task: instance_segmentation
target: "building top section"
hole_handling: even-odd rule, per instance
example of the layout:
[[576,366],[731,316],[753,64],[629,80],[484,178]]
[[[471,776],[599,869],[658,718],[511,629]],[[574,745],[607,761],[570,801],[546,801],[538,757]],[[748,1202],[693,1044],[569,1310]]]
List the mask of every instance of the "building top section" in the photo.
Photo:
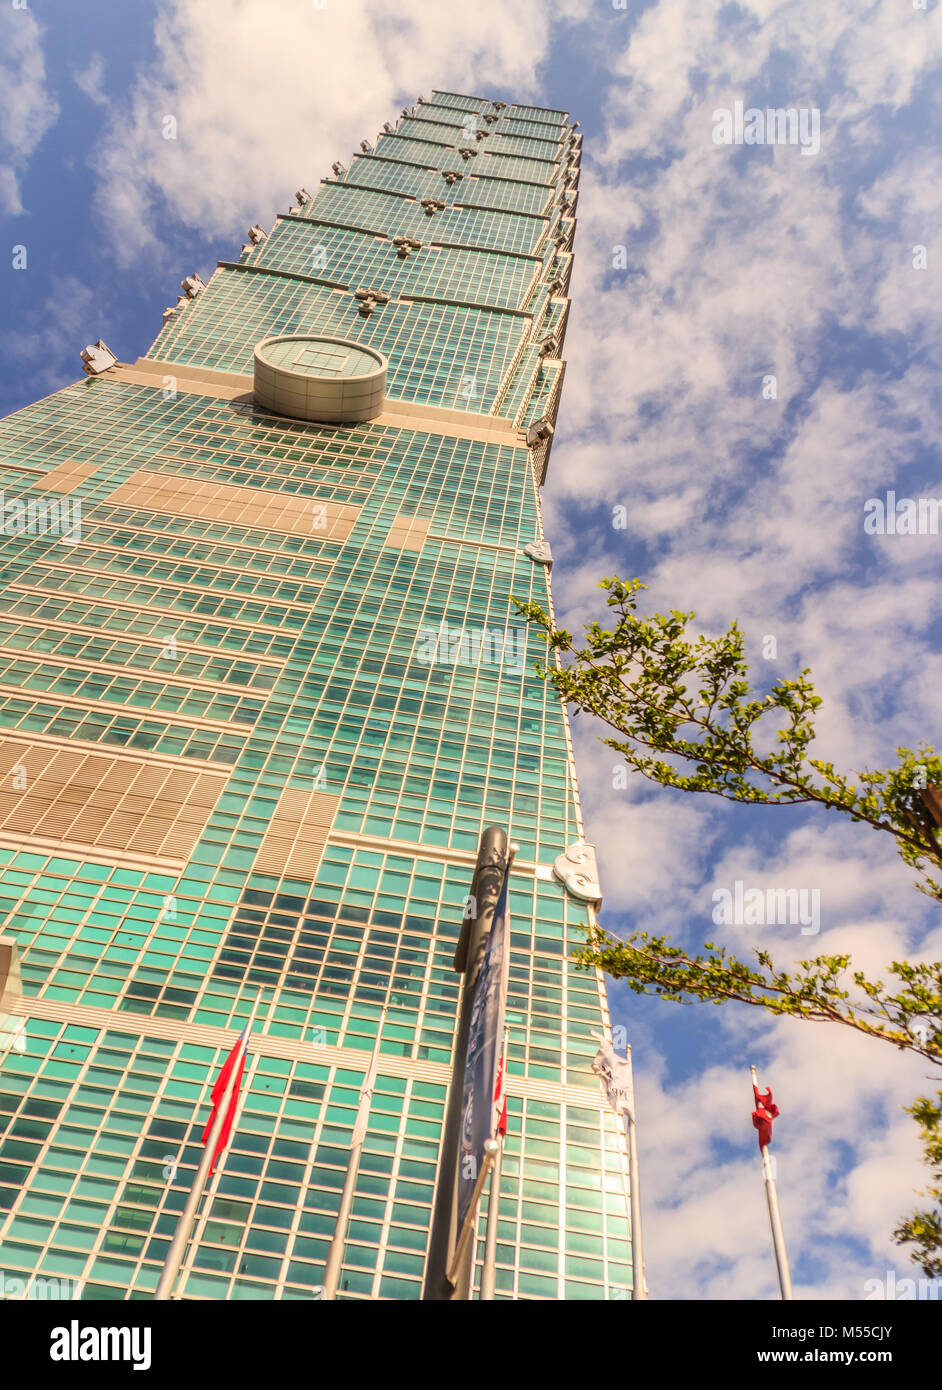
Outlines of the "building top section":
[[[304,188],[269,232],[254,224],[239,258],[222,262],[208,285],[191,275],[147,357],[158,362],[246,377],[260,372],[265,382],[257,399],[274,400],[272,373],[297,370],[287,362],[273,362],[267,345],[261,368],[256,350],[263,340],[338,339],[366,358],[384,363],[384,392],[370,401],[421,406],[475,417],[491,416],[526,436],[534,425],[554,419],[564,370],[561,356],[567,315],[582,139],[565,112],[437,91],[385,125],[373,142],[365,138],[348,166],[338,160],[313,196]],[[294,417],[338,424],[347,418],[341,413],[311,414],[329,395],[322,382],[304,386],[284,375],[280,396],[304,407]]]
[[568,112],[552,109],[513,103],[494,102],[490,98],[465,94],[460,94],[434,90],[431,97],[431,102],[442,105],[451,105],[458,109],[466,109],[470,111],[480,108],[484,110],[497,107],[503,113],[524,116],[537,121],[556,125],[565,124],[568,120]]

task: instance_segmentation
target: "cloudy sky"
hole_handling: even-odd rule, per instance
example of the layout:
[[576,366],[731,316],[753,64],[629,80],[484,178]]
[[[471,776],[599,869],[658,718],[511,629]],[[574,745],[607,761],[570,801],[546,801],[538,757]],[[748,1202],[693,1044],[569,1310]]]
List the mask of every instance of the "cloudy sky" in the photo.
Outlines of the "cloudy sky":
[[[600,611],[596,583],[603,574],[643,577],[652,609],[692,608],[705,631],[740,620],[761,683],[811,666],[823,699],[816,752],[848,770],[892,764],[895,745],[942,741],[940,537],[865,535],[864,504],[869,497],[942,497],[939,429],[942,10],[938,0],[723,2],[704,0],[478,0],[472,5],[371,0],[98,0],[29,0],[28,8],[0,7],[0,207],[9,246],[27,246],[28,271],[8,274],[14,310],[0,336],[3,413],[77,378],[79,348],[101,336],[124,361],[146,351],[183,275],[235,255],[250,222],[264,225],[416,96],[435,87],[569,109],[585,130],[567,379],[545,504],[559,618],[572,629]],[[766,1021],[753,1010],[668,1005],[614,989],[614,1020],[627,1026],[636,1060],[648,1283],[654,1298],[772,1298],[776,1291],[750,1106],[748,1065],[754,1061],[782,1107],[774,1148],[797,1298],[862,1297],[866,1280],[916,1272],[889,1238],[924,1178],[915,1126],[900,1107],[932,1087],[927,1065],[835,1026]],[[575,732],[589,832],[600,849],[609,928],[667,931],[694,947],[712,936],[742,954],[765,944],[782,964],[812,952],[845,952],[877,974],[895,957],[942,953],[942,919],[895,857],[890,838],[817,812],[704,804],[631,778],[625,790],[612,785],[616,759],[581,718]],[[713,927],[712,892],[735,883],[819,890],[822,929]],[[820,147],[714,144],[714,111],[737,103],[819,111]],[[762,657],[764,637],[775,637],[776,659]],[[615,507],[627,508],[627,527],[612,526]],[[160,136],[172,114],[178,139]]]

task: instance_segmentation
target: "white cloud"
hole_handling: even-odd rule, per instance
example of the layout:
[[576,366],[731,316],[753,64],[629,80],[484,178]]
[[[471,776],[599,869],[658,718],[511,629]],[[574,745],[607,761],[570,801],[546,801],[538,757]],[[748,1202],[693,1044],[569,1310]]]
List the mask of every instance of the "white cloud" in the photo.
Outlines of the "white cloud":
[[[550,28],[587,10],[589,0],[576,0],[552,12],[536,0],[507,5],[501,0],[481,0],[473,6],[443,7],[438,0],[417,0],[407,8],[383,8],[356,0],[319,9],[310,4],[272,5],[269,0],[207,0],[199,6],[167,0],[155,24],[156,60],[136,81],[128,103],[113,110],[111,128],[96,159],[103,210],[118,254],[126,264],[141,254],[159,253],[160,219],[166,212],[215,239],[235,236],[256,219],[267,225],[302,182],[313,189],[337,158],[345,160],[364,137],[373,140],[385,120],[403,104],[436,87],[456,90],[507,89],[523,98],[538,91],[535,69],[547,51]],[[174,118],[176,139],[164,138],[167,117]]]
[[[815,752],[852,769],[875,757],[890,762],[894,743],[932,737],[942,715],[935,654],[922,632],[938,615],[938,537],[863,537],[863,502],[893,487],[902,495],[941,495],[939,470],[916,462],[934,454],[942,425],[932,324],[940,308],[938,276],[912,269],[911,246],[929,240],[939,200],[936,151],[901,148],[898,130],[875,120],[908,100],[942,54],[942,12],[908,14],[881,4],[863,18],[804,5],[729,7],[719,17],[683,0],[664,0],[641,15],[625,53],[616,59],[603,139],[588,147],[579,208],[580,228],[565,401],[544,511],[558,556],[556,607],[570,631],[601,610],[595,583],[602,574],[635,572],[645,546],[646,605],[696,609],[699,627],[717,630],[737,617],[755,649],[765,633],[778,637],[779,659],[756,671],[758,680],[812,666],[823,706]],[[795,149],[715,148],[710,137],[709,111],[734,96],[764,102],[774,59],[789,76],[767,98],[788,106],[817,91],[829,136],[818,159],[804,159]],[[610,508],[626,505],[628,530],[612,529]],[[665,154],[667,162],[624,167],[621,160]],[[627,247],[628,271],[613,269],[613,247]],[[777,377],[778,400],[761,398],[767,373]],[[601,505],[590,522],[572,520],[589,501]],[[857,346],[846,364],[841,354],[848,338]],[[881,356],[898,359],[892,372],[881,366]]]
[[103,90],[103,83],[105,71],[105,62],[101,53],[95,52],[91,56],[85,68],[73,71],[73,77],[80,90],[92,101],[96,104],[102,105],[106,104],[108,99]]
[[[659,1029],[681,1024],[674,1004],[665,1004],[655,1026],[628,1030],[644,1061],[636,1072],[648,1277],[654,1296],[676,1298],[769,1298],[777,1296],[758,1155],[751,1125],[750,1063],[758,1064],[760,1085],[771,1086],[782,1113],[774,1126],[773,1143],[786,1238],[793,1270],[814,1268],[814,1277],[796,1278],[796,1298],[862,1298],[867,1278],[883,1278],[890,1267],[906,1274],[909,1255],[892,1245],[891,1230],[919,1203],[913,1190],[925,1184],[916,1125],[901,1108],[934,1086],[923,1060],[838,1025],[777,1019],[741,1004],[697,1013],[699,1063],[688,1080],[673,1080],[658,1053]],[[859,827],[832,826],[823,834],[805,826],[787,836],[776,850],[764,855],[751,843],[728,847],[703,883],[680,882],[676,893],[653,898],[663,909],[640,924],[660,932],[668,929],[697,946],[708,936],[752,963],[752,946],[769,948],[778,969],[803,956],[850,953],[854,966],[884,980],[891,958],[937,957],[942,945],[942,923],[912,951],[912,935],[921,933],[921,915],[938,916],[910,890],[907,872],[887,847],[868,845]],[[791,926],[714,928],[710,922],[712,887],[739,876],[748,886],[822,886],[822,931],[819,937],[802,937]],[[633,1015],[631,1002],[613,1010],[620,1021]],[[670,856],[662,866],[665,881],[675,870]]]
[[0,209],[11,216],[24,212],[19,185],[19,178],[46,132],[58,117],[58,105],[47,89],[41,30],[33,16],[27,10],[15,10],[8,5],[0,9],[0,158]]
[[[913,1190],[924,1183],[916,1125],[901,1109],[926,1088],[924,1064],[836,1025],[801,1024],[784,1020],[759,1026],[743,1012],[727,1021],[727,1040],[738,1046],[740,1064],[704,1065],[690,1081],[669,1086],[654,1068],[645,1068],[636,1079],[647,1276],[652,1296],[660,1298],[766,1299],[778,1296],[758,1150],[750,1118],[752,1100],[749,1064],[758,1063],[760,1086],[771,1086],[781,1113],[772,1130],[779,1197],[796,1298],[862,1298],[867,1278],[883,1278],[890,1267],[908,1273],[908,1254],[893,1245],[891,1231],[919,1202]],[[799,1266],[816,1270],[812,1279],[795,1276]]]
[[[710,10],[692,0],[661,0],[638,16],[625,49],[613,52],[603,134],[585,146],[565,395],[543,511],[555,552],[554,595],[560,622],[572,631],[606,611],[595,584],[603,574],[641,575],[650,585],[641,609],[696,609],[698,630],[715,631],[739,619],[759,682],[811,665],[823,705],[813,752],[848,770],[892,764],[895,744],[936,740],[942,723],[942,663],[931,630],[940,617],[939,538],[864,538],[863,501],[894,486],[900,495],[942,495],[937,449],[942,419],[937,392],[939,281],[933,271],[942,169],[925,133],[940,102],[931,78],[942,57],[942,11],[921,12],[883,0],[862,13],[800,0],[786,6],[767,0]],[[748,1065],[755,1060],[783,1109],[775,1131],[781,1204],[798,1297],[863,1298],[866,1279],[913,1272],[890,1232],[918,1204],[913,1189],[925,1184],[916,1126],[901,1107],[936,1086],[924,1061],[838,1026],[773,1019],[756,1009],[642,1003],[621,984],[613,989],[613,1015],[634,1042],[649,1287],[656,1298],[776,1298],[777,1291],[751,1111]],[[592,742],[603,729],[581,716],[574,727],[589,837],[599,845],[607,924],[676,936],[695,949],[711,938],[750,962],[752,946],[767,946],[782,969],[800,957],[843,953],[879,979],[894,958],[940,957],[939,908],[918,893],[889,836],[818,811],[732,810],[719,801],[653,789],[634,774],[623,792],[611,786],[616,754]],[[789,150],[713,146],[711,111],[739,99],[757,105],[820,107],[823,151],[814,159]],[[712,922],[712,890],[740,879],[750,886],[820,888],[822,924],[818,937],[787,926],[719,929]],[[762,662],[757,643],[767,633],[778,638],[778,660]],[[930,271],[913,269],[914,245],[928,246]],[[627,506],[628,530],[612,529],[611,507]],[[778,400],[762,399],[762,379],[777,376]],[[626,247],[627,270],[614,267],[615,247]]]
[[14,370],[23,371],[28,363],[33,392],[37,399],[81,377],[79,354],[80,348],[98,337],[95,327],[99,320],[99,299],[97,293],[72,274],[51,276],[48,295],[23,315],[15,330],[0,334],[0,355]]

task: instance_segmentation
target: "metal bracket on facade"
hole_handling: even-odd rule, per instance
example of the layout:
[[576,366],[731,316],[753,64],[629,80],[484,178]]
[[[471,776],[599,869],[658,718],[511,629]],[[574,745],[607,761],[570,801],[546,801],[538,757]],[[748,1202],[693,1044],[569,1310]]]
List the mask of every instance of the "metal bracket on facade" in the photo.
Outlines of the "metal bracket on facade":
[[359,288],[354,293],[354,297],[358,302],[359,313],[364,317],[370,317],[377,305],[389,303],[389,295],[382,291],[365,288]]
[[544,416],[529,426],[526,433],[526,443],[530,448],[553,439],[554,429],[552,422]]
[[534,540],[526,544],[523,548],[526,555],[535,562],[551,567],[553,559],[550,544],[544,540]]
[[414,238],[407,236],[397,236],[391,239],[393,244],[397,249],[397,256],[401,259],[405,259],[409,256],[410,250],[416,250],[421,249],[422,243]]
[[86,375],[93,376],[108,370],[116,364],[117,358],[100,338],[93,344],[88,345],[81,351],[80,356]]
[[583,841],[578,841],[567,848],[564,854],[558,857],[553,866],[553,874],[566,888],[571,895],[581,901],[593,904],[597,908],[601,907],[602,895],[599,879],[595,846]]

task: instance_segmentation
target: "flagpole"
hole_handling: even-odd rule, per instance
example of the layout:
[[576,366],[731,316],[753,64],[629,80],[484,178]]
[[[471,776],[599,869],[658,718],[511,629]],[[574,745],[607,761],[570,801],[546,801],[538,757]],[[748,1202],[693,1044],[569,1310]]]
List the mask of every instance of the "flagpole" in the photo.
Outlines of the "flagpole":
[[[479,1297],[480,1301],[493,1301],[496,1284],[496,1255],[503,1142],[503,1134],[498,1122],[497,1147],[491,1168],[490,1184],[486,1222],[485,1248]],[[509,1033],[505,1029],[502,1058],[503,1076],[503,1089],[506,1094],[506,1076],[508,1055]]]
[[[786,1301],[793,1301],[793,1294],[777,1195],[776,1185],[768,1145],[760,1146],[763,1176],[765,1185],[774,1253],[776,1261],[781,1294],[781,1298]],[[751,1072],[753,1087],[758,1091],[758,1085],[756,1068],[752,1065]]]
[[[632,1262],[632,1301],[648,1299],[644,1268],[639,1165],[634,1105],[625,1113],[629,1155],[630,1213]],[[626,1047],[626,1058],[632,1079],[632,1097],[633,1093],[633,1072],[631,1046]]]
[[632,1057],[630,1045],[626,1047],[626,1055],[623,1060],[615,1053],[613,1044],[604,1034],[590,1030],[592,1036],[600,1042],[599,1050],[591,1065],[592,1071],[597,1075],[616,1116],[624,1115],[629,1165],[629,1209],[632,1261],[632,1300],[646,1300],[648,1296],[644,1270],[639,1167],[636,1128]]
[[455,1247],[447,1272],[447,1277],[451,1283],[455,1283],[468,1241],[474,1228],[481,1194],[488,1174],[492,1169],[495,1158],[500,1148],[498,1141],[492,1138],[485,1143],[485,1155],[481,1172],[477,1180],[469,1209]]
[[246,1053],[260,999],[260,994],[254,1000],[248,1021],[244,1027],[225,1090],[216,1111],[192,1187],[176,1228],[153,1299],[163,1301],[170,1300],[179,1274],[186,1245],[192,1229],[194,1217],[216,1153],[216,1146],[228,1112],[234,1089],[238,1082],[241,1063]]
[[387,1010],[383,1007],[370,1063],[361,1088],[357,1115],[350,1147],[344,1184],[337,1216],[324,1270],[322,1300],[335,1300],[343,1258],[347,1226],[352,1206],[361,1153],[367,1130],[371,1097],[374,1091],[378,1066],[381,1036]]
[[483,1301],[493,1301],[496,1284],[496,1252],[501,1173],[502,1141],[498,1137],[496,1150],[491,1167],[490,1184],[486,1222],[485,1250],[479,1297]]
[[[204,1237],[210,1214],[224,1174],[224,1164],[219,1162],[210,1177],[206,1189],[206,1196],[195,1222],[192,1235],[187,1249],[182,1258],[179,1278],[185,1280],[191,1271],[198,1248]],[[241,1088],[235,1100],[232,1133],[236,1132],[240,1123],[248,1088]],[[267,1026],[267,1022],[260,1027],[258,1036],[260,1041]],[[260,992],[259,1003],[262,996]]]

